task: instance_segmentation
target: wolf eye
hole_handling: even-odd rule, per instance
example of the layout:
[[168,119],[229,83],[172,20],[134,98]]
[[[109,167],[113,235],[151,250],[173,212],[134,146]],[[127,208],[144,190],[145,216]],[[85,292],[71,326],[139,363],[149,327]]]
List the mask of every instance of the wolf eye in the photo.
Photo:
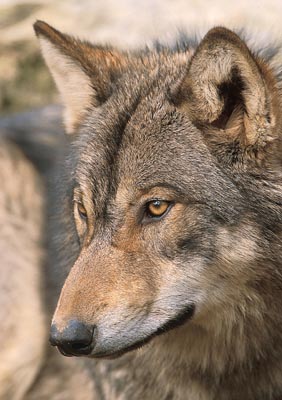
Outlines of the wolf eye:
[[84,220],[87,219],[87,213],[85,208],[83,204],[79,202],[75,203],[77,204],[77,210],[80,217],[80,218]]
[[159,218],[163,216],[169,208],[169,207],[171,203],[167,201],[161,200],[155,200],[148,202],[146,206],[147,216],[151,218]]

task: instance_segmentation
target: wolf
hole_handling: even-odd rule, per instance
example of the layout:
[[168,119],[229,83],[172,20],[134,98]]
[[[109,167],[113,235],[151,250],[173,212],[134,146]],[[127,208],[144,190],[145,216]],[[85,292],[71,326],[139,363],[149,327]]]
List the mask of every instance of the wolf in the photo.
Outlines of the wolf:
[[108,46],[95,45],[60,32],[42,21],[37,21],[34,26],[44,57],[57,85],[65,107],[65,125],[69,140],[55,204],[58,210],[54,240],[58,247],[58,261],[53,268],[55,275],[66,276],[52,320],[50,342],[65,356],[82,357],[93,384],[93,399],[154,400],[278,400],[282,398],[282,254],[281,231],[282,226],[281,157],[281,69],[279,65],[279,48],[260,49],[249,46],[243,36],[223,27],[213,28],[197,43],[188,39],[173,47],[158,44],[151,48],[128,52]]

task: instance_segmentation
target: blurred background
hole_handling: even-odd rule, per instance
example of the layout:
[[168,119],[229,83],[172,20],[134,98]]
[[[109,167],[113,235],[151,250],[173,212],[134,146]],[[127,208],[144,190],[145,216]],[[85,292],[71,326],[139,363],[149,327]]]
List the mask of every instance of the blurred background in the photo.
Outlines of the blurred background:
[[171,41],[176,35],[178,29],[200,34],[209,27],[218,24],[223,24],[229,27],[245,27],[250,31],[254,31],[255,36],[264,36],[266,41],[274,39],[281,40],[282,36],[281,22],[282,8],[282,0],[209,0],[72,0],[0,0],[0,115],[6,115],[48,104],[57,100],[55,89],[48,72],[44,65],[39,53],[38,45],[33,32],[32,25],[36,19],[42,19],[60,30],[92,40],[97,43],[111,43],[123,48],[130,48],[150,43],[154,38],[160,37],[166,41]]

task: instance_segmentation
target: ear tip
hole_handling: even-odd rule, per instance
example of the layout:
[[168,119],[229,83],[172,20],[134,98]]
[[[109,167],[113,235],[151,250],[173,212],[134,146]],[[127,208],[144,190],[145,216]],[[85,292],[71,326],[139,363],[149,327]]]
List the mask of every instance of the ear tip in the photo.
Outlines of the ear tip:
[[208,32],[215,33],[222,33],[231,32],[231,29],[228,28],[222,25],[219,25],[215,26],[208,31]]
[[35,32],[36,36],[40,36],[42,33],[43,35],[46,29],[47,26],[48,28],[48,24],[43,21],[39,20],[35,20],[37,21],[33,24],[33,28]]
[[49,37],[52,31],[56,31],[50,25],[45,22],[41,20],[36,20],[36,21],[33,25],[34,30],[37,37],[43,36],[48,37]]
[[229,41],[233,39],[238,36],[234,31],[224,26],[216,26],[212,28],[207,32],[206,37],[211,38],[227,40]]

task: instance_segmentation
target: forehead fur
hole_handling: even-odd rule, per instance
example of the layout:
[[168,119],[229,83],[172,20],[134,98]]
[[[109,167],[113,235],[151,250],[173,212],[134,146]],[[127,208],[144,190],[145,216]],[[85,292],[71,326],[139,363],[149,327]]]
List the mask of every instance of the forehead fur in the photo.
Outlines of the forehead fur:
[[[226,213],[232,220],[242,207],[242,200],[238,191],[231,181],[221,172],[206,146],[201,133],[191,122],[188,117],[176,108],[170,98],[170,91],[180,83],[184,76],[191,53],[181,54],[164,52],[147,53],[128,62],[127,70],[117,83],[112,95],[101,107],[90,109],[81,129],[74,141],[75,150],[71,158],[77,157],[76,178],[79,185],[87,192],[91,191],[96,207],[103,207],[103,203],[115,198],[119,187],[141,189],[159,185],[167,185],[175,187],[180,193],[188,194],[189,200],[205,202],[222,216]],[[208,184],[212,181],[213,185]]]

